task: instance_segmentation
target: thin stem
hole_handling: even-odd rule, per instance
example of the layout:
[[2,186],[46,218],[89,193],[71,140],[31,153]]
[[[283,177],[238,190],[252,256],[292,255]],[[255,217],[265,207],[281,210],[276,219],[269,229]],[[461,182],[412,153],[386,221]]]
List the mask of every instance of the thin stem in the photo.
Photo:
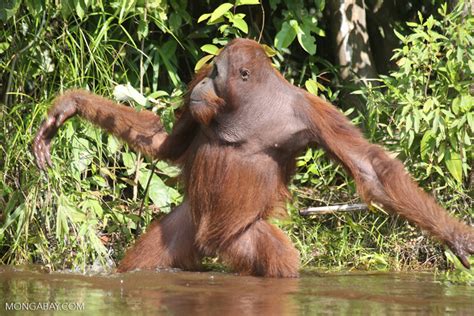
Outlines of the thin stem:
[[263,35],[263,33],[265,22],[265,12],[264,7],[262,2],[260,2],[260,4],[262,12],[262,23],[259,35],[258,42],[259,43],[260,43]]

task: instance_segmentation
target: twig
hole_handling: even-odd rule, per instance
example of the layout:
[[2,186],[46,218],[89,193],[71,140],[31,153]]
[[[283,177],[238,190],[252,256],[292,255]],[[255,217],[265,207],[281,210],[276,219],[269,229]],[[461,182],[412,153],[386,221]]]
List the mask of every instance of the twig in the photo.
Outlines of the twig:
[[305,216],[319,214],[331,214],[337,212],[348,212],[368,210],[368,206],[365,204],[345,204],[343,205],[337,205],[317,207],[312,207],[300,210],[299,213],[300,215]]
[[[141,228],[142,216],[144,205],[148,192],[152,177],[154,173],[156,162],[154,162],[151,169],[151,172],[146,184],[145,189],[144,195],[142,199],[138,214],[138,219],[137,228],[135,232],[135,237],[139,236],[141,232]],[[145,37],[141,38],[140,55],[140,94],[143,95],[144,89],[144,74],[145,76],[143,57],[144,53]],[[141,161],[141,153],[138,153],[137,158],[136,164],[135,185],[133,189],[133,199],[135,200],[138,195],[138,191],[140,170],[139,169]],[[147,10],[145,7],[143,19],[147,24]]]
[[265,24],[265,12],[264,7],[262,2],[259,4],[261,5],[262,15],[262,23],[259,35],[258,42],[259,43],[260,43],[263,35],[263,32]]

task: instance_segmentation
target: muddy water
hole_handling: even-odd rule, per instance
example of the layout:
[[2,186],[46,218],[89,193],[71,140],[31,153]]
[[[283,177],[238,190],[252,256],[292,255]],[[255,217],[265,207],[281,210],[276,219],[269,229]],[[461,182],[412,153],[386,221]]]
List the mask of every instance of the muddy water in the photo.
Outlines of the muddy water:
[[200,273],[163,271],[159,272],[139,272],[101,276],[85,276],[68,273],[55,273],[47,274],[32,269],[0,267],[0,315],[9,314],[32,314],[31,310],[42,311],[43,315],[54,314],[59,311],[65,314],[84,313],[88,315],[112,314],[133,316],[142,314],[171,315],[327,315],[335,314],[356,315],[379,315],[383,314],[398,315],[422,314],[437,315],[445,314],[474,315],[474,287],[459,285],[448,285],[436,282],[432,274],[418,273],[376,273],[314,274],[304,273],[300,279],[268,279],[249,277],[244,277],[212,272]]

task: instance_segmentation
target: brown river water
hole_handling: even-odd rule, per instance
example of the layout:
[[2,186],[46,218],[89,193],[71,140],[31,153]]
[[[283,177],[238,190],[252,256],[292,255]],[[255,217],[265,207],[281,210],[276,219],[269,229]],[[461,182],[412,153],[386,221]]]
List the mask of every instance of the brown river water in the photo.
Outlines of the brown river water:
[[382,273],[360,272],[336,273],[317,273],[303,272],[300,279],[269,279],[234,275],[216,272],[179,272],[175,271],[143,272],[87,276],[71,273],[44,273],[33,267],[0,267],[0,315],[72,315],[76,314],[95,315],[251,315],[450,315],[474,315],[474,286],[454,285],[438,282],[432,273]]

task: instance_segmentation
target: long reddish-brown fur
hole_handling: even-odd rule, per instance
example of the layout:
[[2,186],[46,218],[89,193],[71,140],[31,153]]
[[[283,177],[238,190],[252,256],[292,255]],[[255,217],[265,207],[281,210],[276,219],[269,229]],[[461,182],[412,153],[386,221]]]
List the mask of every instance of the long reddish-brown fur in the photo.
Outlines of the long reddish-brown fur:
[[169,160],[182,165],[185,188],[185,202],[157,223],[154,223],[127,253],[117,269],[121,272],[139,268],[176,267],[191,270],[199,269],[203,256],[218,256],[235,271],[244,274],[277,277],[294,277],[298,275],[299,256],[296,250],[282,231],[268,222],[269,218],[281,215],[289,197],[287,186],[294,171],[294,159],[305,147],[313,145],[321,146],[354,177],[360,196],[368,203],[376,203],[389,210],[399,214],[431,233],[451,248],[466,267],[470,265],[465,256],[474,253],[474,232],[472,228],[452,217],[427,194],[414,183],[400,162],[389,157],[381,147],[369,143],[356,128],[335,107],[319,98],[291,85],[273,68],[260,45],[254,41],[239,39],[230,43],[216,59],[216,65],[203,68],[190,84],[184,108],[170,135],[165,132],[158,116],[146,111],[139,112],[82,90],[72,90],[57,98],[47,118],[40,128],[33,144],[38,166],[43,169],[51,162],[49,151],[51,141],[61,124],[70,117],[77,114],[121,138],[134,148],[152,157]]
[[308,112],[308,117],[313,123],[313,131],[316,139],[320,139],[319,144],[323,147],[350,172],[356,181],[358,192],[364,201],[368,203],[376,203],[388,210],[399,214],[443,241],[449,244],[456,240],[468,240],[473,237],[472,228],[452,217],[441,207],[436,203],[434,198],[418,187],[407,173],[402,163],[398,160],[390,158],[386,152],[378,145],[371,144],[363,138],[359,130],[352,125],[337,109],[318,98],[307,94],[312,107]]

